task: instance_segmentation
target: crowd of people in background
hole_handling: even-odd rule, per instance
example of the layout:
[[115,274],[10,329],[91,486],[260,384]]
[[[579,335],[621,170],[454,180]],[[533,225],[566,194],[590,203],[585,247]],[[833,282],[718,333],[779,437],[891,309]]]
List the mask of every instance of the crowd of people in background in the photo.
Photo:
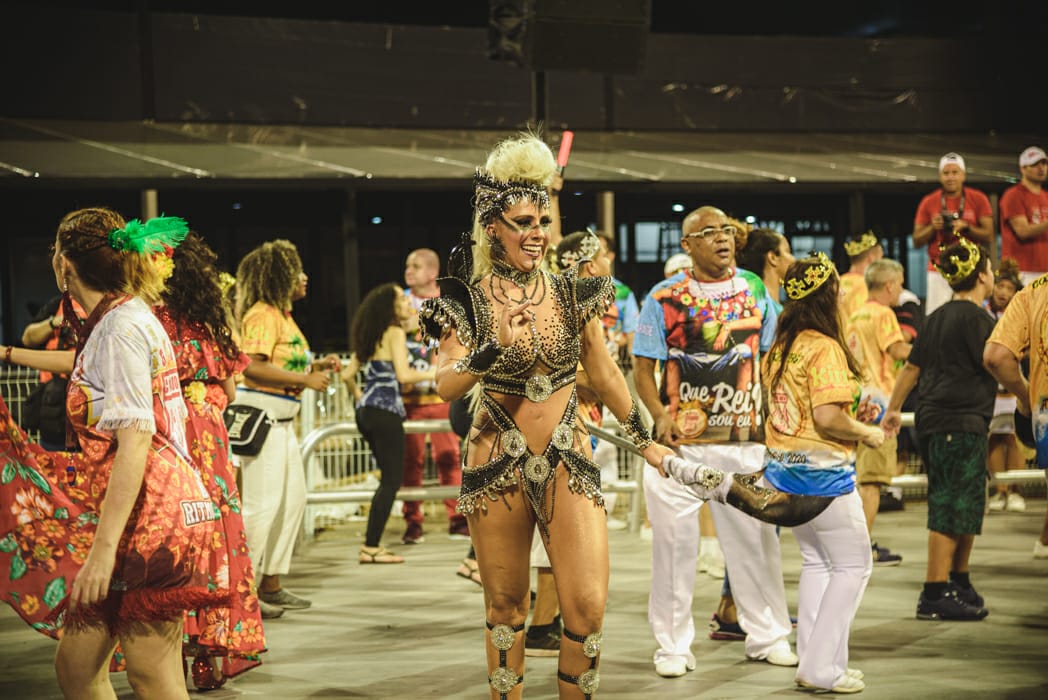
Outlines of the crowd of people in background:
[[[324,391],[339,374],[354,400],[354,417],[379,475],[358,557],[361,564],[402,564],[407,559],[382,541],[401,486],[422,487],[427,452],[439,485],[461,487],[459,498],[444,500],[448,536],[470,544],[456,574],[483,588],[487,671],[492,698],[518,698],[522,691],[525,656],[557,656],[560,697],[591,697],[596,691],[610,563],[608,531],[625,527],[605,486],[620,479],[620,449],[589,434],[586,425],[618,428],[646,460],[642,482],[652,548],[649,607],[655,674],[676,679],[695,669],[693,595],[697,570],[725,569],[721,601],[712,618],[710,638],[743,640],[745,658],[797,669],[794,681],[801,688],[848,694],[865,689],[864,673],[848,665],[848,631],[874,567],[902,565],[903,557],[874,539],[874,524],[905,451],[918,450],[928,478],[928,564],[915,607],[918,620],[982,620],[990,610],[972,583],[971,554],[986,513],[1027,509],[1019,489],[999,483],[987,498],[986,475],[1048,464],[1048,395],[1043,328],[1048,310],[1048,154],[1034,145],[1019,155],[1020,180],[999,201],[1000,256],[990,197],[967,184],[964,156],[947,152],[938,162],[940,184],[917,204],[911,241],[929,254],[923,305],[874,231],[852,232],[843,243],[849,266],[840,274],[825,252],[794,252],[784,232],[750,225],[709,204],[682,218],[679,253],[665,260],[665,278],[641,296],[613,276],[616,245],[610,234],[585,229],[563,235],[558,201],[564,172],[541,139],[527,133],[499,143],[475,176],[471,230],[445,260],[429,247],[409,252],[402,281],[371,288],[352,318],[348,359],[314,353],[291,313],[309,286],[297,248],[287,240],[266,241],[240,260],[232,286],[220,281],[219,261],[202,236],[174,217],[132,222],[105,208],[73,210],[58,223],[52,263],[58,292],[23,331],[21,347],[0,346],[0,360],[41,370],[20,427],[0,397],[0,451],[14,466],[0,487],[0,570],[11,571],[1,593],[29,624],[60,641],[55,667],[61,688],[107,692],[109,670],[125,670],[136,694],[181,696],[188,669],[197,688],[211,689],[261,663],[266,646],[263,622],[313,604],[284,586],[306,507],[305,473],[295,424],[305,389]],[[761,489],[805,516],[789,519],[802,559],[797,616],[791,619],[782,572],[778,519],[726,497],[730,490]],[[420,501],[404,500],[402,545],[423,545],[426,521]],[[449,419],[455,432],[405,433],[404,422]],[[1033,556],[1048,559],[1048,513]],[[25,555],[47,545],[51,564],[39,567]],[[244,408],[234,424],[223,418],[229,404]],[[916,412],[912,432],[902,427],[905,410]]]

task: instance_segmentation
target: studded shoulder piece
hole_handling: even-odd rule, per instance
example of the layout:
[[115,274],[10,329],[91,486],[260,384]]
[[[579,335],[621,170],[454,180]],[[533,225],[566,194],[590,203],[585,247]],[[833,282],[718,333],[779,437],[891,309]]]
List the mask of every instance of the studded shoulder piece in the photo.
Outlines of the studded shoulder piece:
[[595,317],[601,317],[615,300],[615,288],[611,277],[586,277],[575,279],[575,298],[578,317],[578,327],[580,332],[589,320]]
[[474,346],[477,335],[477,315],[475,311],[473,296],[469,286],[456,277],[444,277],[437,280],[441,296],[425,300],[420,308],[420,322],[424,340],[439,341],[443,333],[453,326],[459,341],[463,346],[470,348]]

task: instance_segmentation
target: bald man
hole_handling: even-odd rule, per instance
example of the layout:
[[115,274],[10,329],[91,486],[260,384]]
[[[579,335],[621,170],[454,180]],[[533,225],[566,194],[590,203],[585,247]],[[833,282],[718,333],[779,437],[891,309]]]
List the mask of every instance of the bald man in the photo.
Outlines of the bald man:
[[[439,296],[437,281],[441,261],[436,252],[427,248],[413,250],[407,257],[404,277],[407,296],[416,314],[408,323],[408,349],[412,367],[424,371],[436,364],[436,344],[423,344],[420,338],[417,314],[423,300]],[[401,386],[407,420],[448,419],[449,405],[440,398],[432,382]],[[440,485],[461,485],[461,474],[459,440],[452,432],[428,434]],[[409,432],[405,437],[404,486],[421,486],[424,466],[426,434]],[[406,522],[406,529],[402,539],[405,544],[419,544],[424,540],[423,523],[424,517],[419,501],[404,501],[403,512]],[[457,499],[446,499],[444,503],[449,519],[449,536],[454,539],[468,539],[469,531],[465,517],[456,512]]]

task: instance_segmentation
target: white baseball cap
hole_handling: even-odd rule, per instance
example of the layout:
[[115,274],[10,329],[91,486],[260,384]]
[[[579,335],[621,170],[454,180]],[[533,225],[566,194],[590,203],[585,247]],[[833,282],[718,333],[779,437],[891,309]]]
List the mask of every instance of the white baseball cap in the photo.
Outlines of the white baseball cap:
[[1044,160],[1048,160],[1048,156],[1040,147],[1032,146],[1024,150],[1020,156],[1019,161],[1020,168],[1022,167],[1034,165]]
[[685,253],[677,253],[672,256],[665,262],[664,269],[664,275],[671,276],[682,270],[692,266],[692,261],[689,255]]
[[939,172],[941,172],[947,164],[956,164],[962,171],[966,172],[965,162],[962,156],[953,152],[943,155],[939,162]]

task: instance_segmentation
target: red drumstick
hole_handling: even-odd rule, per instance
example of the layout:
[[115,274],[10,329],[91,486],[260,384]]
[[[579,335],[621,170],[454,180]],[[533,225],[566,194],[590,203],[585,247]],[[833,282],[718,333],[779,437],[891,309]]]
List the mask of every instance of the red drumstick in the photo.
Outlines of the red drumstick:
[[573,131],[565,130],[562,135],[559,152],[557,158],[557,163],[562,173],[567,164],[574,136]]

